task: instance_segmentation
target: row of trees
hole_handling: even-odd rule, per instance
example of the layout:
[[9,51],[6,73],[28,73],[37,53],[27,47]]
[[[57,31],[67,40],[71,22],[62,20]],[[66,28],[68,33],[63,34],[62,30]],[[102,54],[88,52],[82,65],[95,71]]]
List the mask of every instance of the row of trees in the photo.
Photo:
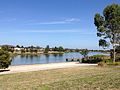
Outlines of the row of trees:
[[[56,46],[52,48],[50,48],[48,44],[46,47],[47,48],[43,48],[38,46],[30,46],[26,47],[17,45],[16,46],[4,45],[0,47],[2,48],[2,50],[10,52],[14,52],[15,51],[16,52],[21,51],[21,53],[30,52],[32,53],[35,52],[33,53],[42,52],[48,53],[48,51],[54,51],[63,52],[65,50],[62,46],[56,47]],[[16,48],[16,49],[15,50],[15,48]]]
[[49,53],[47,52],[52,51],[64,52],[64,48],[61,46],[52,48],[51,47],[51,51],[49,46],[48,44],[45,49],[44,53]]

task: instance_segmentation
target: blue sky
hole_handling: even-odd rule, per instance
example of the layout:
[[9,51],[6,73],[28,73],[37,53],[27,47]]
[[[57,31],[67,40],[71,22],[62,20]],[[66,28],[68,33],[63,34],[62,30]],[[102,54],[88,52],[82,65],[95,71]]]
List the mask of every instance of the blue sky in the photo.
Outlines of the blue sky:
[[1,0],[0,3],[0,44],[5,44],[18,45],[16,44],[28,46],[32,45],[36,45],[44,47],[49,44],[51,47],[58,46],[63,46],[67,48],[79,48],[98,49],[102,49],[98,47],[98,41],[100,39],[96,37],[96,28],[94,25],[94,16],[96,12],[102,13],[103,9],[108,5],[113,3],[117,3],[120,4],[120,0]]

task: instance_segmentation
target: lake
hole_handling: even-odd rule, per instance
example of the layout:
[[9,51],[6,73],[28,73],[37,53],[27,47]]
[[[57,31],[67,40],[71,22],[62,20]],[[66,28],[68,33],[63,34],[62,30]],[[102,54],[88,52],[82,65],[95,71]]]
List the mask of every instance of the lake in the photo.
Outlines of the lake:
[[[18,55],[14,57],[13,58],[11,64],[12,65],[23,65],[38,64],[42,64],[53,63],[66,62],[66,58],[82,58],[83,57],[80,53],[76,52],[69,52],[71,53],[57,54],[47,54],[33,55]],[[96,55],[110,55],[108,54],[107,54],[99,52],[91,52],[87,55],[89,56]]]

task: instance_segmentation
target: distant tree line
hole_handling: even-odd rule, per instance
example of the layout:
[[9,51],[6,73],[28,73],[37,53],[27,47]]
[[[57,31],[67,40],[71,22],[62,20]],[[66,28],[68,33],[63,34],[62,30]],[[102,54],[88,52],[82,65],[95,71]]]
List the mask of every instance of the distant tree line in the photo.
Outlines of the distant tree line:
[[40,51],[44,53],[49,53],[47,52],[51,51],[64,52],[66,50],[61,46],[57,47],[57,46],[50,48],[48,44],[45,48],[43,48],[39,46],[34,46],[32,45],[27,47],[18,45],[14,46],[10,45],[3,45],[1,46],[2,50],[4,50],[12,53],[15,52],[19,52],[20,51],[22,53],[26,53],[27,52],[32,53],[36,53],[40,52]]

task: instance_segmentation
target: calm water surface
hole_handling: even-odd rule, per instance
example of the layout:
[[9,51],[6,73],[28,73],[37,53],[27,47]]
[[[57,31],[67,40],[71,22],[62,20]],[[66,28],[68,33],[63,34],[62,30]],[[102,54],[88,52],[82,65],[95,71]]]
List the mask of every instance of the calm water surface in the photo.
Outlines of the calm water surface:
[[[37,55],[18,55],[14,57],[13,57],[11,65],[23,65],[36,64],[40,64],[55,63],[62,62],[66,62],[66,58],[82,58],[82,55],[81,54],[76,52],[72,52],[72,53],[57,54],[46,54],[48,55],[43,54]],[[90,51],[89,56],[94,55],[110,55],[108,54],[97,52],[91,52]]]

